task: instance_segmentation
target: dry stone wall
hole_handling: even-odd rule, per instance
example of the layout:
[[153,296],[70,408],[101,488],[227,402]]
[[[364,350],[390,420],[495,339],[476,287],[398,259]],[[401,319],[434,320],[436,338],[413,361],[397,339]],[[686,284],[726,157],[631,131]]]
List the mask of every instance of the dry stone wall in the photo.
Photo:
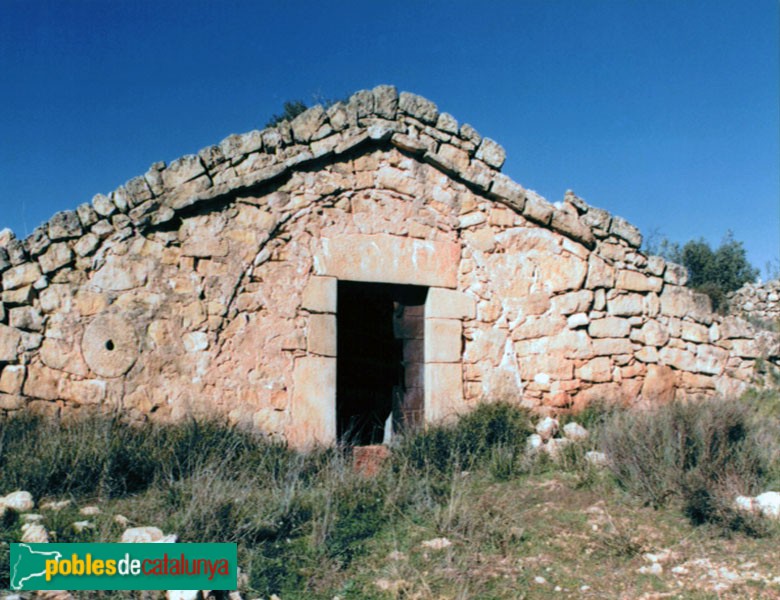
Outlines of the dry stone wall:
[[738,290],[728,295],[729,312],[735,315],[754,319],[769,325],[780,323],[780,280],[775,280],[760,284],[748,283]]
[[599,399],[629,403],[740,393],[751,382],[756,358],[777,356],[777,337],[759,336],[745,320],[713,314],[707,297],[685,288],[685,269],[639,251],[642,235],[633,225],[570,194],[554,205],[500,173],[505,150],[421,97],[383,85],[325,109],[318,106],[274,128],[237,135],[170,164],[158,163],[114,192],[57,215],[23,241],[7,231],[0,235],[0,410],[7,415],[24,409],[68,417],[99,406],[138,419],[219,416],[301,444],[333,441],[338,315],[336,291],[339,279],[427,286],[428,292],[419,339],[408,333],[405,351],[407,387],[424,390],[424,418],[430,422],[463,411],[483,400],[506,399],[546,412],[577,408]]

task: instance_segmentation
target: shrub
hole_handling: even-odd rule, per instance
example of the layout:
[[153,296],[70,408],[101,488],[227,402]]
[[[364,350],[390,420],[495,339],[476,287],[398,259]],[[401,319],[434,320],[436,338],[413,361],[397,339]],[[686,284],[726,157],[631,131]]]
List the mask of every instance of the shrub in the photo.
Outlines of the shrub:
[[454,424],[432,426],[425,430],[405,438],[396,456],[408,461],[415,469],[430,468],[440,472],[448,472],[455,468],[468,469],[481,462],[495,452],[516,456],[525,446],[527,437],[533,430],[528,413],[515,405],[503,402],[481,404],[472,411],[462,416]]
[[732,232],[728,230],[719,247],[713,250],[703,238],[689,241],[682,246],[665,238],[658,243],[652,242],[647,244],[646,251],[651,254],[658,254],[667,259],[686,267],[689,275],[688,286],[709,296],[716,311],[726,309],[726,294],[739,288],[746,283],[755,280],[761,271],[751,265],[747,258],[746,251],[742,242],[735,240]]
[[283,112],[272,115],[266,123],[265,127],[273,127],[283,121],[290,121],[300,114],[306,111],[308,107],[303,101],[297,100],[290,101],[285,101],[283,105]]
[[750,407],[738,401],[712,400],[697,402],[676,402],[642,411],[622,411],[615,413],[606,421],[600,434],[602,443],[611,460],[611,468],[619,484],[651,505],[658,507],[673,499],[680,501],[686,513],[694,523],[730,521],[729,526],[735,525],[728,515],[734,496],[755,493],[766,479],[771,460],[760,443],[759,428]]

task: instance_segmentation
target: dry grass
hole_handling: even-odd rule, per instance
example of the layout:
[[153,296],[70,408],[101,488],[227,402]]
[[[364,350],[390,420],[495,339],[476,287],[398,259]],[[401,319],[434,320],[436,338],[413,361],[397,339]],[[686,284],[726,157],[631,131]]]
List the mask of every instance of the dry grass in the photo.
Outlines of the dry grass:
[[[776,470],[777,450],[769,441],[767,425],[777,422],[777,397],[760,395],[744,400],[745,410],[719,406],[676,407],[641,415],[596,410],[583,417],[593,432],[587,444],[568,446],[557,462],[524,452],[529,416],[506,405],[487,405],[452,427],[433,428],[404,440],[374,479],[357,475],[344,448],[301,455],[247,434],[211,423],[131,429],[113,421],[60,427],[31,420],[3,424],[0,430],[0,494],[25,486],[40,497],[73,498],[75,505],[60,512],[44,512],[44,522],[56,541],[116,541],[123,530],[112,519],[117,513],[128,517],[133,525],[155,525],[179,535],[182,541],[232,541],[238,543],[242,590],[249,598],[334,599],[550,598],[642,598],[780,597],[780,569],[774,564],[777,531],[766,524],[759,539],[712,519],[698,527],[685,515],[689,481],[701,481],[720,489],[725,471],[757,485],[768,483]],[[585,451],[603,444],[619,458],[613,472],[592,468],[584,458]],[[83,519],[77,507],[98,502],[104,513],[92,519],[95,527],[77,535],[71,523]],[[18,540],[20,522],[10,512],[0,526],[0,540]],[[648,552],[663,555],[660,572],[649,572]],[[746,439],[762,443],[765,453],[756,458]],[[91,596],[141,598],[140,592]],[[750,435],[727,435],[737,425],[746,427]],[[80,475],[59,480],[56,474],[71,470]],[[422,542],[446,538],[440,549]],[[659,490],[673,490],[657,502]]]

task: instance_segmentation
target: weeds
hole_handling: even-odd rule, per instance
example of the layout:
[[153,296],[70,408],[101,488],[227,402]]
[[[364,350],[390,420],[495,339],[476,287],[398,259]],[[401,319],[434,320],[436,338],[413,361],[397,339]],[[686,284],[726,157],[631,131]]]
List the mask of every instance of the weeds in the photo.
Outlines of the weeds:
[[[714,523],[722,529],[761,535],[772,533],[763,520],[731,509],[733,496],[758,491],[780,473],[777,428],[780,404],[776,396],[757,393],[741,402],[675,403],[649,411],[633,412],[606,407],[590,409],[575,418],[592,431],[588,441],[561,446],[554,461],[544,453],[530,454],[525,450],[532,418],[510,404],[484,404],[452,425],[430,427],[402,438],[376,477],[366,478],[353,470],[348,448],[321,449],[304,455],[252,434],[217,423],[130,426],[111,419],[55,424],[27,416],[0,423],[0,493],[27,488],[36,499],[72,497],[77,504],[57,512],[43,511],[53,541],[116,541],[123,531],[111,516],[121,512],[134,525],[154,524],[186,541],[237,542],[246,591],[266,597],[273,593],[285,598],[332,598],[335,589],[345,598],[387,597],[350,575],[388,540],[416,545],[425,537],[447,536],[455,545],[439,558],[442,568],[453,569],[460,547],[509,558],[540,539],[534,523],[527,520],[528,507],[504,489],[522,489],[528,479],[563,479],[571,491],[594,497],[613,495],[613,482],[653,507],[674,501],[694,523]],[[612,526],[595,536],[596,545],[606,556],[630,558],[641,550],[628,528]],[[82,519],[77,507],[97,500],[110,503],[111,510],[90,519],[94,526],[77,533],[72,523]],[[19,516],[8,510],[0,523],[0,540],[19,540]],[[611,474],[590,464],[584,455],[591,449],[605,450],[613,461]],[[410,580],[397,583],[402,590],[426,580],[412,563],[400,570]],[[7,573],[8,545],[0,545],[0,573]]]
[[685,514],[695,523],[717,522],[729,528],[753,529],[744,518],[738,518],[731,507],[735,496],[741,494],[755,494],[766,483],[776,456],[776,448],[762,432],[763,424],[756,420],[755,413],[747,403],[717,400],[697,403],[675,402],[644,411],[623,411],[613,414],[601,431],[603,445],[611,460],[612,470],[619,484],[652,506],[659,507],[671,500],[681,501]]

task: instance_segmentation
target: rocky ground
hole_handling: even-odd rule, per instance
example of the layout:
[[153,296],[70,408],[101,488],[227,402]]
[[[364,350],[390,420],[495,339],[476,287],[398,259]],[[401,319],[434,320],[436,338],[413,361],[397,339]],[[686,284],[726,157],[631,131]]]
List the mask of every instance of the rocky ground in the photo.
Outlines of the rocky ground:
[[[481,473],[460,472],[449,502],[429,523],[399,516],[393,527],[370,541],[364,553],[348,567],[346,574],[317,573],[317,588],[333,590],[316,598],[436,599],[451,598],[780,598],[780,573],[776,549],[780,529],[773,524],[759,538],[702,527],[693,527],[675,505],[658,510],[642,505],[616,488],[602,467],[610,458],[593,450],[586,454],[586,470],[562,470],[554,467],[564,448],[586,441],[590,432],[574,422],[561,427],[554,418],[539,420],[535,431],[527,440],[528,451],[555,459],[527,477],[498,481]],[[77,541],[176,542],[177,535],[127,517],[121,511],[132,511],[132,500],[99,502],[79,505],[68,499],[35,499],[26,491],[17,491],[0,498],[0,513],[19,512],[19,542]],[[68,599],[86,597],[124,597],[177,600],[260,598],[255,594],[240,591],[224,592],[128,592],[97,596],[85,592],[6,595],[5,600],[24,598]],[[760,497],[740,499],[744,509],[763,513],[766,518],[775,517],[776,505]],[[287,600],[273,594],[264,600]],[[239,588],[245,588],[246,580],[239,576]]]

